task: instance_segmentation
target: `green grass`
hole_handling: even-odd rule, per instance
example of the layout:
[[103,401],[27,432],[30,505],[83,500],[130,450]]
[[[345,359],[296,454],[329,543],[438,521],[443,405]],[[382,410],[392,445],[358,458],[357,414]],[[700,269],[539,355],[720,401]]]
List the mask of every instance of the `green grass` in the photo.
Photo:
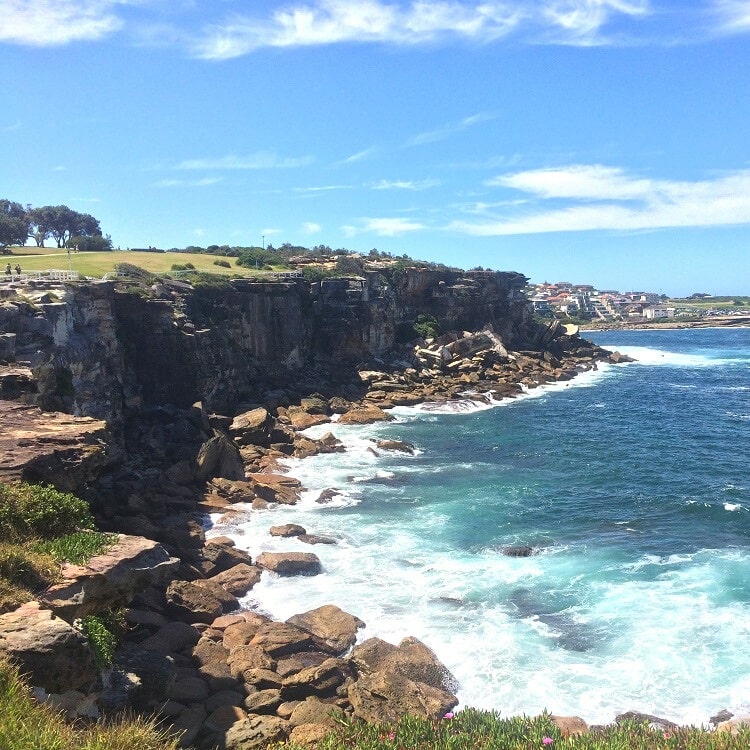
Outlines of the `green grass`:
[[[18,262],[24,271],[41,271],[52,269],[78,271],[81,275],[101,278],[105,274],[114,272],[116,264],[125,263],[135,265],[151,273],[158,274],[169,273],[173,264],[182,265],[193,263],[195,270],[224,275],[238,275],[248,277],[267,273],[235,265],[234,259],[215,255],[169,252],[160,253],[129,251],[93,252],[67,253],[65,249],[24,247],[14,248],[12,256],[1,256],[13,266]],[[229,268],[213,264],[217,259],[230,262]]]
[[118,535],[101,533],[93,529],[94,522],[88,506],[84,501],[69,493],[62,493],[50,486],[19,483],[0,484],[0,526],[4,538],[0,545],[0,613],[9,611],[34,598],[34,595],[59,580],[61,562],[83,564],[115,543]]
[[157,729],[154,722],[136,718],[121,717],[113,722],[103,722],[84,728],[67,723],[59,713],[33,699],[28,688],[15,668],[6,660],[0,660],[0,749],[5,750],[134,750],[176,750],[178,743],[168,737],[166,733]]
[[[750,745],[750,728],[743,729],[737,737],[725,732],[719,734],[692,727],[687,727],[668,732],[652,729],[645,723],[625,722],[581,735],[564,738],[550,716],[500,718],[498,713],[465,709],[451,718],[436,722],[410,717],[403,718],[396,726],[367,724],[345,721],[329,736],[317,744],[317,750],[543,750],[720,750],[746,750]],[[289,743],[276,747],[297,750],[298,746]]]

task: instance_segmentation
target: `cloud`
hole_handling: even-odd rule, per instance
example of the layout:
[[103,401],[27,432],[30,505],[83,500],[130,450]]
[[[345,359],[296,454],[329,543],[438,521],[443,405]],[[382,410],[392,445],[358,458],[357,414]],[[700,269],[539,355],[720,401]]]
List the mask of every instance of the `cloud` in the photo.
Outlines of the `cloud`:
[[[192,52],[198,58],[216,60],[235,58],[266,47],[285,48],[352,43],[377,43],[407,46],[455,40],[486,44],[517,34],[535,43],[575,44],[586,45],[611,42],[602,36],[603,29],[616,20],[640,20],[650,14],[649,0],[488,0],[470,3],[453,0],[297,0],[265,17],[236,13],[223,22],[206,26],[194,41]],[[631,41],[639,38],[633,33]]]
[[302,224],[301,231],[305,234],[316,234],[320,232],[322,228],[320,224],[313,222],[305,222]]
[[208,177],[195,180],[169,179],[161,180],[155,183],[155,187],[202,187],[214,185],[222,181],[222,177]]
[[351,42],[370,42],[409,45],[431,42],[444,37],[457,37],[486,42],[505,36],[518,24],[520,12],[509,4],[498,2],[484,2],[468,5],[451,0],[415,0],[404,5],[380,0],[319,0],[290,6],[274,11],[268,20],[239,14],[222,24],[209,26],[194,46],[194,54],[199,58],[216,60],[237,57],[264,47],[314,46]]
[[446,124],[433,130],[420,133],[409,140],[406,145],[410,146],[427,144],[443,140],[454,134],[461,132],[477,124],[495,119],[496,115],[492,115],[483,113],[478,113],[467,117],[457,122]]
[[374,190],[401,190],[420,191],[441,185],[440,180],[431,178],[418,181],[410,180],[389,180],[383,179],[369,185]]
[[531,200],[521,204],[523,213],[513,206],[513,213],[497,214],[497,205],[490,209],[483,220],[453,221],[447,229],[477,236],[491,236],[597,230],[630,231],[669,228],[750,224],[750,170],[740,170],[709,179],[694,181],[655,180],[630,175],[622,169],[598,165],[572,165],[560,168],[533,170],[498,176],[490,181],[491,185],[524,192]]
[[750,31],[750,0],[715,0],[715,10],[718,20],[717,29],[718,33],[733,34],[742,33]]
[[353,187],[350,185],[337,185],[309,186],[311,187],[298,187],[292,188],[292,192],[304,194],[311,194],[322,193],[339,190],[347,190]]
[[286,168],[293,168],[307,165],[313,162],[313,158],[309,156],[299,157],[281,157],[270,151],[261,151],[245,156],[229,155],[224,157],[214,158],[203,158],[187,160],[181,162],[174,168],[182,170],[248,170]]
[[124,4],[116,0],[0,0],[0,41],[41,47],[63,45],[77,41],[96,41],[121,30],[124,22],[114,12],[116,6]]
[[402,218],[366,218],[362,220],[364,230],[372,232],[382,236],[396,236],[394,235],[425,229],[425,225],[418,222]]
[[378,150],[374,145],[365,149],[355,153],[338,162],[340,164],[344,164],[355,163],[369,158],[375,155]]

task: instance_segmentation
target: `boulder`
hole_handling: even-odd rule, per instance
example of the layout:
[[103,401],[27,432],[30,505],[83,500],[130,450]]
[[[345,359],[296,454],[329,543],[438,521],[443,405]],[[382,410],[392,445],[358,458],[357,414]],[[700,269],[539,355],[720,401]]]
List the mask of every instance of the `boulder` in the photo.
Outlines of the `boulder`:
[[287,721],[275,716],[251,716],[247,720],[235,723],[226,733],[224,743],[225,750],[251,750],[269,745],[273,743],[280,743],[287,739],[291,731],[291,726]]
[[222,572],[242,563],[249,565],[253,562],[248,552],[236,548],[233,542],[229,543],[220,542],[215,538],[207,540],[202,552],[204,558],[212,563],[213,567],[211,573],[214,574]]
[[306,411],[302,406],[291,406],[286,413],[294,430],[299,431],[304,430],[310,427],[329,422],[330,418],[326,414],[313,413]]
[[49,693],[61,693],[72,689],[87,688],[96,679],[97,673],[92,652],[84,635],[48,609],[44,609],[36,602],[28,602],[12,612],[0,615],[0,655],[10,657],[18,664],[22,673],[27,675],[31,684],[42,688]]
[[197,644],[200,638],[200,633],[193,625],[182,622],[169,622],[154,635],[139,643],[142,649],[156,651],[167,654],[172,653],[178,653]]
[[170,729],[178,739],[179,747],[188,748],[192,746],[206,718],[206,709],[200,704],[195,706],[184,708],[175,719],[172,720]]
[[503,554],[510,557],[528,557],[534,555],[534,548],[527,545],[514,545],[503,548],[502,553]]
[[274,526],[269,529],[270,536],[285,537],[297,537],[307,533],[305,528],[296,524],[283,524],[285,525]]
[[351,658],[359,672],[372,673],[384,671],[393,672],[407,677],[412,680],[446,691],[454,691],[458,689],[458,682],[448,669],[441,663],[432,650],[416,638],[405,638],[396,648],[379,639],[369,639],[353,650]]
[[156,542],[142,537],[120,535],[116,544],[107,551],[93,557],[84,565],[63,564],[61,571],[62,581],[48,588],[40,597],[41,603],[69,621],[87,616],[92,613],[127,605],[137,593],[152,585],[164,582],[175,570],[179,563],[177,558],[170,557],[164,548]]
[[209,580],[218,584],[231,594],[237,597],[245,595],[260,580],[262,572],[259,567],[252,565],[241,563],[223,572],[211,577]]
[[334,655],[339,655],[344,653],[352,647],[356,641],[358,629],[365,627],[365,623],[360,619],[342,610],[337,606],[328,604],[304,613],[293,615],[287,622],[311,634],[316,648]]
[[233,480],[243,480],[245,475],[244,470],[244,464],[238,448],[225,434],[216,434],[200,447],[196,461],[196,478],[202,481],[214,477],[218,477]]
[[137,687],[128,695],[128,701],[131,707],[137,710],[148,710],[162,703],[175,681],[176,675],[176,670],[173,657],[145,649],[138,645],[127,643],[116,652],[114,669],[126,675],[133,675],[137,680]]
[[250,643],[259,647],[274,658],[302,651],[308,651],[313,649],[313,638],[309,633],[291,624],[276,622],[269,622],[260,627]]
[[314,553],[289,552],[285,553],[263,552],[255,559],[258,566],[283,576],[302,575],[316,575],[322,572],[322,566],[319,558]]
[[581,718],[576,716],[560,716],[552,715],[551,718],[562,734],[563,738],[585,734],[589,732],[588,724]]
[[224,612],[223,604],[211,591],[194,583],[183,581],[173,581],[167,589],[166,596],[170,608],[182,621],[190,623],[210,623]]
[[277,689],[265,689],[249,694],[244,701],[244,706],[247,711],[252,714],[273,714],[282,702],[281,692]]
[[299,541],[306,544],[315,545],[320,544],[329,545],[333,545],[337,544],[337,540],[333,538],[320,535],[310,534],[303,534],[298,537]]
[[353,708],[354,716],[370,723],[383,723],[396,724],[402,716],[410,715],[426,717],[433,720],[439,720],[458,703],[457,698],[450,693],[420,682],[415,682],[401,674],[391,671],[381,671],[370,675],[366,675],[351,683],[348,688],[348,696]]
[[413,455],[415,451],[414,445],[405,441],[389,439],[385,439],[376,441],[376,447],[383,450],[387,450],[406,453]]
[[298,480],[284,475],[264,474],[252,474],[248,476],[252,482],[253,490],[257,497],[269,503],[276,503],[290,505],[296,504],[300,498],[301,484]]
[[341,415],[339,419],[339,424],[367,424],[375,422],[392,420],[394,418],[379,407],[374,405],[364,405],[355,408]]
[[319,698],[311,696],[299,703],[292,712],[289,720],[293,727],[312,724],[323,725],[329,729],[335,726],[338,719],[343,718],[343,712],[341,708],[335,705],[321,701]]
[[284,679],[281,692],[285,700],[299,700],[311,695],[330,696],[334,695],[338,687],[344,684],[348,678],[352,677],[352,671],[348,662],[342,659],[330,658],[319,665],[304,669]]
[[265,651],[261,647],[254,645],[247,644],[236,647],[230,651],[227,662],[232,676],[238,679],[244,679],[244,674],[249,671],[260,669],[271,670],[275,670],[276,666],[276,661]]
[[266,409],[259,407],[245,412],[235,417],[229,427],[229,433],[235,442],[240,445],[268,445],[268,439],[273,421]]

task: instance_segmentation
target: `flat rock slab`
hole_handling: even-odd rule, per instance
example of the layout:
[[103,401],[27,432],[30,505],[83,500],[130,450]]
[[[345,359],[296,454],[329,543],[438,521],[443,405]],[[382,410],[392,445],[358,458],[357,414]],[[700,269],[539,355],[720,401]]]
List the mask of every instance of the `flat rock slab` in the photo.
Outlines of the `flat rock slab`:
[[137,593],[152,585],[164,582],[178,566],[180,560],[171,557],[159,543],[143,537],[120,535],[118,541],[107,551],[92,558],[84,565],[63,564],[61,572],[62,582],[49,587],[40,597],[41,603],[69,621],[111,608],[127,605]]
[[287,622],[308,632],[314,637],[316,647],[331,654],[338,655],[345,653],[356,642],[357,631],[366,625],[362,620],[342,610],[337,606],[328,604],[304,613],[294,615],[287,620]]
[[94,478],[104,466],[116,457],[117,450],[112,443],[104,421],[56,412],[43,412],[35,406],[0,400],[0,481],[8,482],[21,480],[53,482],[58,489],[71,490],[75,487],[77,479]]

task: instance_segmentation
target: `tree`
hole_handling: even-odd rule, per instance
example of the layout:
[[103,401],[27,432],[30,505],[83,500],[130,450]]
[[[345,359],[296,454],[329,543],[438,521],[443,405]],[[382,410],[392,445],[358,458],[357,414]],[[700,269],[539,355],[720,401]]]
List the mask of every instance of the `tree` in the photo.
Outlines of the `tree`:
[[88,236],[84,235],[75,235],[70,238],[66,245],[68,248],[75,249],[82,251],[111,251],[114,247],[110,235],[102,236],[100,233]]
[[52,210],[52,222],[50,226],[50,235],[56,240],[58,248],[64,248],[72,236],[90,237],[96,235],[101,235],[101,230],[98,220],[90,215],[77,212],[64,205],[44,208]]
[[28,237],[30,229],[30,222],[28,214],[28,210],[19,203],[5,199],[0,199],[0,247],[6,247],[10,245],[23,245]]
[[51,227],[55,220],[55,207],[51,206],[45,206],[31,209],[29,213],[31,226],[29,236],[33,237],[38,247],[44,247],[44,242],[51,234]]

